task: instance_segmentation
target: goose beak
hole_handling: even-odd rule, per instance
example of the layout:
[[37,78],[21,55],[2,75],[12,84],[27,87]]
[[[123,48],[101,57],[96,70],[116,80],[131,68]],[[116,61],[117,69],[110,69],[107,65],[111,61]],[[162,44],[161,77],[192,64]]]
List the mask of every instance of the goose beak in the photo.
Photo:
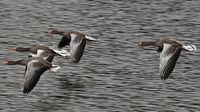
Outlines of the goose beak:
[[4,64],[8,64],[8,60],[6,60],[2,63]]
[[52,30],[49,30],[48,33],[49,36],[52,36]]
[[137,44],[138,47],[143,48],[142,43],[143,42],[141,42]]
[[10,50],[15,51],[16,51],[16,48],[13,48]]

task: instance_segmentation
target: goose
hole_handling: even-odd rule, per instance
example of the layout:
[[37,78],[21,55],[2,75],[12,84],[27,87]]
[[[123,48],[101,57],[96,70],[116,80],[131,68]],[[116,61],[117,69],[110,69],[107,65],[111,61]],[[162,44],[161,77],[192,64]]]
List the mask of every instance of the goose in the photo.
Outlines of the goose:
[[[69,52],[68,52],[65,50],[58,50],[51,48],[48,47],[44,45],[38,44],[36,44],[31,47],[18,47],[12,48],[13,51],[22,52],[29,52],[33,53],[28,56],[31,57],[38,57],[46,59],[48,55],[52,55],[54,56],[58,55],[63,57],[67,57],[69,56]],[[51,62],[52,62],[53,59],[52,57],[52,60],[48,60]]]
[[66,46],[67,45],[71,46],[70,47],[70,54],[71,62],[74,63],[78,63],[80,60],[82,56],[86,45],[86,41],[92,41],[96,40],[95,38],[88,36],[85,35],[81,33],[75,31],[67,32],[60,31],[53,29],[55,30],[49,30],[48,33],[50,35],[57,34],[63,36],[61,40],[58,45],[58,49],[59,47],[60,49]]
[[3,62],[4,64],[9,65],[19,65],[26,66],[24,78],[24,84],[23,93],[26,94],[27,94],[35,87],[41,76],[45,71],[50,70],[56,72],[60,67],[56,65],[53,65],[49,62],[47,61],[50,60],[52,60],[53,56],[54,55],[49,55],[47,59],[47,60],[45,60],[42,58],[36,57],[32,57],[27,59],[15,60],[7,60]]
[[170,74],[171,74],[175,67],[177,61],[182,50],[187,51],[196,51],[197,49],[195,45],[184,45],[180,43],[175,40],[166,38],[162,38],[156,41],[148,41],[140,42],[138,45],[139,47],[150,46],[158,47],[158,52],[161,52],[160,57],[160,61],[159,68],[160,78],[165,80],[166,79],[167,79]]

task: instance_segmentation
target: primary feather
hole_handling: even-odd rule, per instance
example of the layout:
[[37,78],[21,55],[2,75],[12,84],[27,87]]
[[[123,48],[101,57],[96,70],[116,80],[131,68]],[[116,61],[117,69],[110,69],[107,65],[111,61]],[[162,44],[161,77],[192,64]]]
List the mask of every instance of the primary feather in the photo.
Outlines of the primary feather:
[[164,47],[162,53],[160,55],[160,75],[161,79],[165,79],[164,80],[168,78],[168,77],[171,73],[175,67],[177,61],[182,49],[181,47],[174,47],[173,45],[169,44],[164,44]]

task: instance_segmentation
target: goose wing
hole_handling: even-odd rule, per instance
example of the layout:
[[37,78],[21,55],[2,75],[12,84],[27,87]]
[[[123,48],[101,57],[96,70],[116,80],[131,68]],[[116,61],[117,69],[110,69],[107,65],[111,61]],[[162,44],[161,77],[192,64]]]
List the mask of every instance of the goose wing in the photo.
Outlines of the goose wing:
[[[51,63],[54,57],[55,53],[53,53],[53,51],[52,52],[51,51],[45,50],[39,48],[37,49],[37,54],[35,55],[32,54],[32,57],[39,57],[39,58],[43,58],[44,60],[46,60]],[[51,50],[51,49],[48,49]],[[51,55],[51,56],[50,55]],[[50,56],[50,57],[49,57]]]
[[63,36],[61,40],[58,45],[58,48],[61,48],[69,44],[71,40],[70,37],[66,36]]
[[37,57],[44,58],[42,57],[47,57],[48,54],[44,51],[46,50],[38,49],[37,52]]
[[162,53],[160,55],[160,64],[159,68],[160,74],[161,79],[165,79],[164,80],[168,78],[168,77],[171,73],[175,67],[177,61],[182,49],[181,46],[177,46],[170,44],[164,44],[164,47]]
[[24,88],[23,91],[24,94],[28,94],[36,85],[39,80],[41,75],[48,69],[51,68],[51,64],[46,61],[42,62],[44,61],[41,62],[40,60],[32,60],[30,61],[29,61],[26,67],[25,74]]
[[86,38],[84,36],[80,36],[73,34],[75,35],[71,34],[70,50],[70,57],[72,62],[74,63],[78,63],[80,60],[83,54],[86,44]]
[[36,49],[36,53],[30,54],[29,53],[29,57],[40,57],[41,58],[46,57],[47,54],[44,50],[40,49]]
[[[49,62],[50,64],[53,60],[54,56],[53,54],[49,54],[46,58],[45,60]],[[43,57],[43,59],[44,59],[44,58]]]

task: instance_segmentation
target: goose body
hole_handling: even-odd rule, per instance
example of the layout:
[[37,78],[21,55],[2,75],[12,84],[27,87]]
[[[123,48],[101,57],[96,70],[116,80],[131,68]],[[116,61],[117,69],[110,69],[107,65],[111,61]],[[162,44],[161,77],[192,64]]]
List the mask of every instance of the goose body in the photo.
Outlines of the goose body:
[[61,67],[54,65],[53,66],[50,62],[46,61],[48,60],[52,60],[53,56],[54,55],[52,55],[48,57],[47,60],[42,59],[43,58],[33,57],[28,59],[16,60],[17,61],[10,60],[6,60],[4,63],[4,64],[9,65],[21,65],[26,66],[24,78],[24,84],[23,93],[26,94],[27,94],[35,87],[41,76],[45,71],[50,70],[55,71]]
[[180,55],[181,51],[185,50],[186,51],[194,51],[196,50],[196,46],[192,45],[185,46],[178,42],[177,41],[166,38],[161,38],[163,39],[160,39],[156,41],[147,41],[139,43],[140,48],[141,47],[146,46],[153,46],[158,47],[158,52],[161,52],[160,56],[160,60],[159,69],[161,79],[167,79],[170,74],[171,74],[175,67],[177,61]]
[[[17,47],[12,49],[13,51],[22,52],[29,52],[33,53],[29,55],[32,57],[38,57],[46,59],[49,55],[57,56],[55,55],[57,55],[65,57],[65,56],[69,56],[69,52],[68,52],[65,50],[56,50],[43,45],[37,44],[36,44],[31,47],[25,47],[27,48],[23,47]],[[48,60],[51,62],[52,62],[53,59],[52,57],[52,60]]]
[[63,36],[61,40],[58,45],[58,48],[62,48],[66,46],[67,45],[71,46],[70,47],[70,57],[72,62],[74,63],[78,63],[80,60],[84,52],[85,47],[86,45],[86,41],[93,41],[97,39],[92,38],[92,37],[84,35],[84,34],[74,31],[69,32],[65,32],[56,30],[51,30],[47,33],[51,35],[53,34],[57,34]]

